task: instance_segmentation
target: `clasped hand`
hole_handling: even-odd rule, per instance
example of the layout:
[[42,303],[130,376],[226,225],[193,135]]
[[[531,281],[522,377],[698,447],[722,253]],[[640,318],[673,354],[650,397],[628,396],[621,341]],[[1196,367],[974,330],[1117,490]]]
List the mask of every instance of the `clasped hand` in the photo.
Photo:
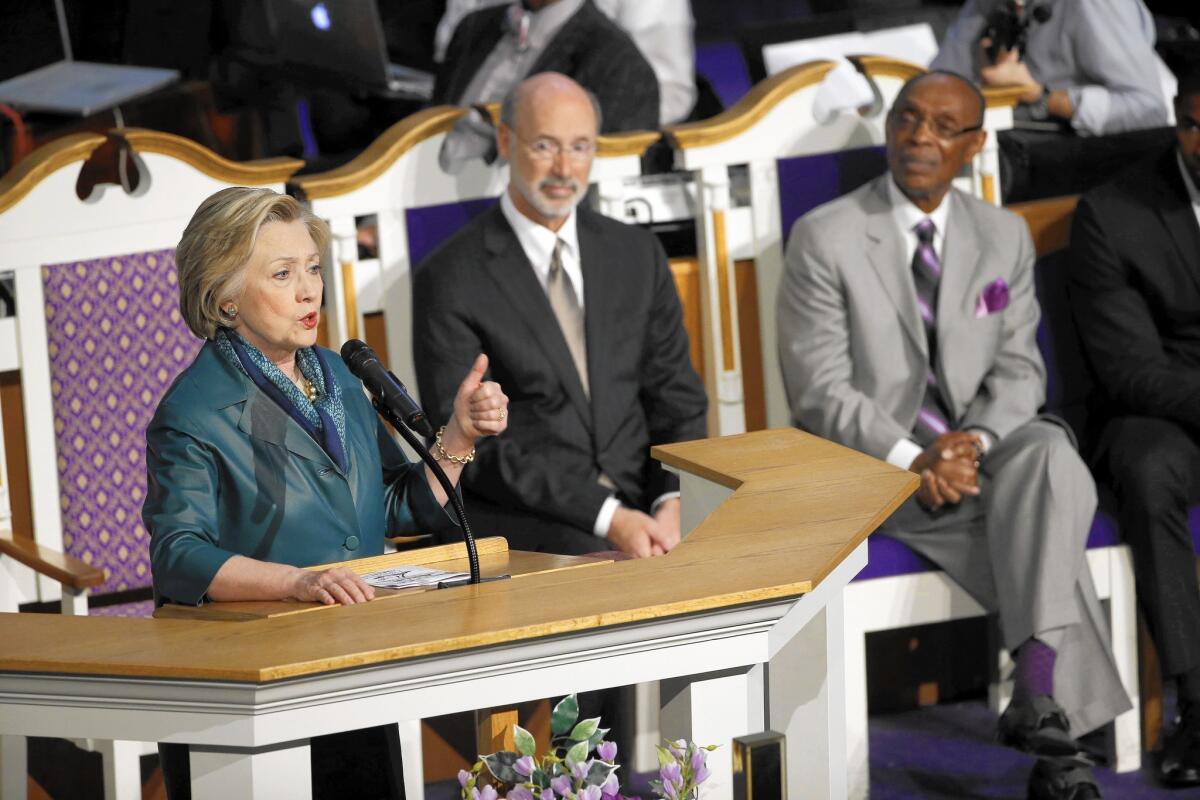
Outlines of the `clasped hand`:
[[921,481],[917,494],[918,502],[926,508],[937,509],[945,505],[959,503],[964,495],[977,496],[980,492],[978,484],[979,455],[982,444],[979,436],[970,432],[955,431],[943,434],[914,459],[909,469],[920,475]]
[[613,515],[608,534],[609,541],[621,551],[638,558],[662,555],[674,548],[681,539],[680,502],[678,498],[670,498],[663,501],[652,515],[621,505]]

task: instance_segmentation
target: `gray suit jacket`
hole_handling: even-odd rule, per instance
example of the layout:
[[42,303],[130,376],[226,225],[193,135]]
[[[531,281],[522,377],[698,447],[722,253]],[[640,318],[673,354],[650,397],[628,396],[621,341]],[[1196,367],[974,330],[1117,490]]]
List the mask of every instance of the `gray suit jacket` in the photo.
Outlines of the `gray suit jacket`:
[[[795,223],[787,247],[785,275],[778,300],[778,337],[782,370],[795,422],[809,431],[883,459],[899,439],[910,437],[923,397],[928,361],[927,342],[917,305],[911,267],[912,255],[893,218],[885,175],[854,192],[814,210]],[[1027,227],[1020,218],[955,190],[946,234],[937,312],[940,379],[955,429],[983,428],[999,439],[1035,417],[1045,398],[1045,369],[1035,340],[1039,314],[1033,283],[1034,248]],[[986,286],[1000,278],[1008,285],[1010,304],[999,312],[976,316],[977,301]]]

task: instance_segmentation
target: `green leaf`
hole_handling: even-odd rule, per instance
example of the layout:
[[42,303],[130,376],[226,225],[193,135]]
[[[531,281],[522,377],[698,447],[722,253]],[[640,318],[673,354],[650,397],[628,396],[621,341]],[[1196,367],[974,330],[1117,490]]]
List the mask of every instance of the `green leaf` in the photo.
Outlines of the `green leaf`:
[[609,776],[618,766],[599,761],[593,761],[592,765],[584,780],[585,785],[601,786],[607,780]]
[[536,743],[532,734],[528,731],[520,726],[514,724],[513,729],[515,745],[519,753],[523,756],[534,756],[536,751]]
[[574,727],[570,734],[570,738],[576,742],[589,740],[595,733],[599,727],[600,717],[584,719]]
[[551,731],[553,736],[562,736],[569,732],[578,718],[579,709],[576,696],[573,694],[566,697],[557,704],[553,710],[551,720]]
[[491,755],[483,756],[483,760],[491,774],[498,780],[505,783],[514,784],[522,782],[522,778],[515,770],[513,766],[520,757],[517,753],[509,751],[500,751]]
[[656,745],[657,754],[659,767],[661,768],[676,761],[674,755],[664,747],[660,745]]
[[598,728],[594,734],[588,739],[589,750],[594,750],[604,738],[611,729]]
[[588,752],[587,741],[580,741],[570,748],[567,753],[565,760],[568,765],[572,765],[586,761]]

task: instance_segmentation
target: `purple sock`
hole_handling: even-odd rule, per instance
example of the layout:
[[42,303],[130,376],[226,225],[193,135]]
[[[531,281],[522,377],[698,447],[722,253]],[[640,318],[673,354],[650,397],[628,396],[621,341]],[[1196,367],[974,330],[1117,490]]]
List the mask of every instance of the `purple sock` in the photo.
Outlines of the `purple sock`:
[[1024,699],[1034,695],[1053,695],[1053,674],[1057,655],[1055,649],[1035,638],[1030,637],[1017,651],[1016,668],[1014,676],[1014,699],[1019,698]]

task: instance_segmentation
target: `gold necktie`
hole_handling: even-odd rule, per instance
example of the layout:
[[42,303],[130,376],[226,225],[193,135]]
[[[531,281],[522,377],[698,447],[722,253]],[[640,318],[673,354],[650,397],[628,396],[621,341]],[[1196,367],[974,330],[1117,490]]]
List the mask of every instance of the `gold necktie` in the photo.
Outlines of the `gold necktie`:
[[557,239],[550,264],[546,287],[547,295],[552,309],[562,331],[578,373],[585,395],[590,394],[588,377],[584,317],[569,277],[562,266],[561,252],[565,242],[561,239]]

